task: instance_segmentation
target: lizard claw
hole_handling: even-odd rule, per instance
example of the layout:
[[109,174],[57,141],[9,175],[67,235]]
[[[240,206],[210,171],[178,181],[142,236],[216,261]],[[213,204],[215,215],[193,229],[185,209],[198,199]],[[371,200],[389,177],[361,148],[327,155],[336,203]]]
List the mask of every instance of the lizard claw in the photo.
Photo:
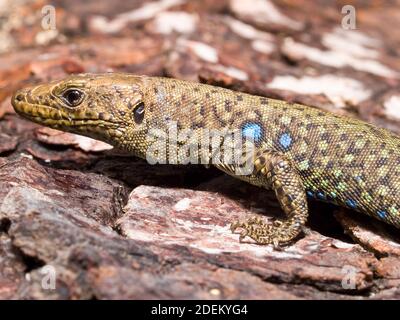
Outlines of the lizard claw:
[[247,236],[248,232],[245,228],[240,234],[239,238],[239,242],[242,242],[246,236]]
[[231,222],[230,229],[233,234],[236,230],[237,229],[240,227],[242,227],[243,224],[239,221],[234,221],[232,224]]

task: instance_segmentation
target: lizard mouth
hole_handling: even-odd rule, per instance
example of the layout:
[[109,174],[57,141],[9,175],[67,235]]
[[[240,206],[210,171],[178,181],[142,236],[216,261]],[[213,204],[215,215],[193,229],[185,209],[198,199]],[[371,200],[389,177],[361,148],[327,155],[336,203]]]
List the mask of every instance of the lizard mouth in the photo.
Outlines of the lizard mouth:
[[72,133],[79,134],[111,143],[115,140],[123,136],[126,128],[123,122],[105,120],[98,117],[92,111],[90,119],[82,112],[75,114],[66,114],[66,112],[56,107],[54,107],[33,101],[29,99],[29,94],[22,94],[18,91],[12,98],[12,104],[17,114],[33,122],[56,129],[67,131]]
[[96,119],[63,118],[61,117],[54,118],[50,117],[44,117],[39,115],[35,115],[24,113],[16,112],[21,116],[33,122],[47,126],[69,127],[94,126],[105,127],[110,129],[112,128],[116,129],[117,128],[121,128],[121,124],[113,122]]
[[46,126],[63,128],[66,129],[74,127],[97,127],[111,129],[123,129],[124,126],[122,122],[99,119],[101,118],[92,111],[91,118],[85,117],[85,115],[80,113],[76,115],[72,114],[66,114],[64,111],[46,104],[38,103],[31,98],[29,92],[19,90],[12,98],[12,104],[17,114],[29,120]]

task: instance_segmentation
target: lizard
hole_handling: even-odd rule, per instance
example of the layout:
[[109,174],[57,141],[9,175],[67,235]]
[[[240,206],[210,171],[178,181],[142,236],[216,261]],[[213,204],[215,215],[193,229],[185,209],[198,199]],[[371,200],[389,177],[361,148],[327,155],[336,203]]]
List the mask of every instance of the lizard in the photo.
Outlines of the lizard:
[[[400,138],[396,134],[363,121],[322,110],[318,108],[248,94],[206,84],[163,77],[153,77],[119,73],[71,75],[63,79],[17,90],[12,97],[12,104],[17,114],[39,124],[101,140],[144,159],[157,140],[148,138],[152,129],[166,130],[175,122],[177,133],[191,130],[191,145],[198,143],[206,130],[237,131],[251,142],[253,147],[242,151],[241,158],[252,164],[251,170],[240,176],[237,171],[238,164],[220,162],[210,163],[224,172],[254,185],[274,191],[286,218],[269,222],[259,217],[252,217],[243,221],[232,221],[231,231],[240,234],[240,241],[249,236],[259,244],[271,244],[278,247],[292,243],[304,232],[308,216],[308,198],[319,200],[364,213],[400,229]],[[201,155],[210,161],[212,154],[208,147]],[[183,151],[184,139],[176,144],[177,151]],[[165,151],[164,156],[173,155],[172,151]],[[224,136],[216,144],[221,147]]]

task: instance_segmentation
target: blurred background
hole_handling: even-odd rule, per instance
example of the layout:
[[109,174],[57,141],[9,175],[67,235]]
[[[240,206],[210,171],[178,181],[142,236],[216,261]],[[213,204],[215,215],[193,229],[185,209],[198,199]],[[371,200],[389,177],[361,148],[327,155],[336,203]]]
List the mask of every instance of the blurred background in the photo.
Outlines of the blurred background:
[[210,83],[254,93],[298,101],[345,113],[355,113],[360,117],[397,131],[397,121],[400,117],[399,98],[396,94],[399,76],[399,38],[397,30],[400,13],[396,1],[340,1],[194,0],[127,1],[123,0],[103,1],[60,0],[56,1],[1,0],[0,5],[0,74],[2,92],[0,96],[1,102],[24,80],[35,82],[62,77],[69,73],[119,71],[151,75],[161,75]]

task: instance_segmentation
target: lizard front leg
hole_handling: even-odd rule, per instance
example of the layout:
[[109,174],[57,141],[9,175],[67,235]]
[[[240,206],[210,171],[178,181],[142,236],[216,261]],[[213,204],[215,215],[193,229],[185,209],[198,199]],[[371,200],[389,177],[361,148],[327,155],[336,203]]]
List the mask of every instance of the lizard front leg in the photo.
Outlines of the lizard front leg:
[[275,191],[278,200],[283,210],[287,217],[285,220],[276,220],[272,223],[264,222],[261,218],[255,217],[249,219],[245,222],[235,221],[231,226],[232,233],[241,228],[240,240],[247,236],[253,239],[260,244],[274,244],[275,248],[283,244],[287,244],[299,235],[308,217],[308,210],[305,190],[300,177],[288,159],[282,154],[275,152],[264,152],[256,154],[255,163],[255,170],[254,174],[260,174],[266,177],[267,182],[270,188]]

